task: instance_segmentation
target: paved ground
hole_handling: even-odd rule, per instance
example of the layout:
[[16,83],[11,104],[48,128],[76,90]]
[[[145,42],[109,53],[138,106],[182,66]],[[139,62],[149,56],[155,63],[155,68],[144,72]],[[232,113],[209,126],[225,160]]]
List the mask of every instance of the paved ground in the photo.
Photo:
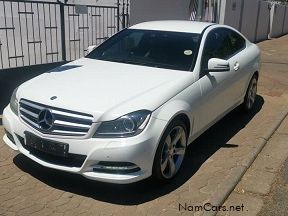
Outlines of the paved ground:
[[241,180],[225,202],[223,206],[230,206],[235,203],[239,203],[243,204],[243,211],[221,212],[218,213],[219,216],[228,215],[257,215],[274,216],[277,211],[277,216],[286,216],[288,211],[288,165],[288,150],[287,146],[288,134],[288,118],[287,116],[280,126],[269,140],[252,165],[244,175]]
[[[214,126],[193,143],[189,150],[181,172],[172,183],[161,186],[153,184],[149,180],[126,186],[112,185],[86,180],[79,176],[51,170],[40,166],[20,154],[18,155],[7,147],[0,140],[0,215],[124,215],[192,215],[196,211],[195,206],[210,203],[214,205],[222,205],[239,181],[286,115],[288,110],[288,75],[287,62],[288,36],[273,40],[263,42],[259,45],[263,51],[262,73],[259,82],[259,93],[254,111],[245,116],[240,110],[235,110]],[[235,207],[241,208],[241,202],[232,202]],[[179,204],[188,209],[179,211]],[[246,206],[244,210],[252,212],[251,208]],[[0,129],[0,136],[3,136],[3,129]],[[204,212],[211,214],[215,213],[214,211]],[[203,214],[199,210],[196,214]],[[189,211],[193,208],[194,212]]]
[[269,196],[265,197],[264,200],[264,206],[261,210],[259,214],[259,215],[264,216],[274,216],[276,211],[278,216],[286,216],[288,211],[288,205],[287,207],[288,199],[288,160],[286,160],[286,161],[282,167],[282,169],[274,184],[270,193]]

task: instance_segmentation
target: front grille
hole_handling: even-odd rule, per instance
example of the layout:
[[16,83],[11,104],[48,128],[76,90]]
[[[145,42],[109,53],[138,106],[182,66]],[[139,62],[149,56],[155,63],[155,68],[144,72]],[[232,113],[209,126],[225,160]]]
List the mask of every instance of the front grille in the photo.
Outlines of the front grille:
[[[81,113],[52,107],[34,102],[25,99],[21,99],[19,103],[20,116],[22,120],[30,126],[45,134],[57,135],[66,136],[85,136],[90,129],[93,121],[93,116],[88,114]],[[40,112],[46,109],[48,109],[51,113],[53,117],[53,126],[46,131],[39,125],[38,121]]]

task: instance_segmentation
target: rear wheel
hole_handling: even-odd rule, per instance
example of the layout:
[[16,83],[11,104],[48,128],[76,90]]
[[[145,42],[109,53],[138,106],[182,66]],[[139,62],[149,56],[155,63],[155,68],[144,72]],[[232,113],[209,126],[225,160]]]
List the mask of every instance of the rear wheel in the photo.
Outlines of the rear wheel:
[[246,94],[244,100],[243,105],[243,109],[246,111],[250,111],[252,109],[255,102],[256,97],[257,93],[257,88],[258,80],[256,75],[254,75],[250,81]]
[[167,128],[164,133],[162,137],[158,147],[156,153],[153,166],[153,176],[155,180],[162,181],[167,181],[173,178],[177,174],[181,167],[183,162],[186,150],[187,144],[187,128],[185,124],[180,120],[173,120]]

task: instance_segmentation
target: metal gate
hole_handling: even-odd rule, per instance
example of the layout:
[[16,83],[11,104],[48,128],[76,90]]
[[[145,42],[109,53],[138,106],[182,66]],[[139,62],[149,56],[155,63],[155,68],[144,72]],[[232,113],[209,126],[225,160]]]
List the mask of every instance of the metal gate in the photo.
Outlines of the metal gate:
[[194,20],[201,21],[218,23],[219,21],[219,12],[220,8],[221,0],[191,0],[190,3],[190,20]]
[[0,0],[0,69],[50,63],[54,62],[75,60],[83,56],[88,46],[93,45],[97,45],[117,32],[128,25],[128,16],[129,0],[118,1],[116,6],[106,6],[84,5],[64,4],[56,2],[16,0]]

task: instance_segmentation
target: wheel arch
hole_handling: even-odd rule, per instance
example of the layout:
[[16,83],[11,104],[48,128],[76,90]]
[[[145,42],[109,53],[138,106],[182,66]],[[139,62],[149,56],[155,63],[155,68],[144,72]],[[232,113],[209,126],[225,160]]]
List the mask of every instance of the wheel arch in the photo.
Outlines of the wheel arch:
[[165,128],[162,130],[160,138],[162,137],[164,132],[167,128],[170,123],[176,119],[181,119],[186,126],[187,132],[187,139],[189,138],[193,129],[194,119],[190,114],[192,109],[190,105],[186,102],[181,100],[175,100],[160,108],[154,112],[153,117],[157,118],[158,119],[163,120],[167,122]]
[[156,171],[154,170],[158,170],[157,166],[155,165],[155,161],[157,165],[157,163],[158,159],[156,157],[158,153],[159,155],[159,151],[161,151],[161,148],[159,148],[161,145],[161,141],[162,143],[164,138],[165,140],[165,135],[167,132],[167,130],[169,134],[169,127],[173,126],[173,122],[177,121],[181,121],[186,127],[187,133],[186,148],[188,145],[189,136],[191,129],[191,121],[189,118],[189,116],[185,110],[180,110],[173,115],[171,115],[171,118],[167,122],[163,130],[162,130],[154,150],[153,160],[152,167],[152,176],[154,176]]
[[251,80],[255,75],[257,79],[258,82],[259,76],[259,71],[257,70],[253,73],[251,73],[251,74],[245,85],[246,85],[245,89],[244,90],[242,98],[244,102],[244,99],[247,91],[249,87],[249,84]]
[[187,131],[187,140],[188,142],[188,138],[191,130],[191,125],[190,120],[187,114],[185,113],[179,113],[178,115],[174,117],[171,121],[172,122],[179,119],[181,121],[185,124]]

